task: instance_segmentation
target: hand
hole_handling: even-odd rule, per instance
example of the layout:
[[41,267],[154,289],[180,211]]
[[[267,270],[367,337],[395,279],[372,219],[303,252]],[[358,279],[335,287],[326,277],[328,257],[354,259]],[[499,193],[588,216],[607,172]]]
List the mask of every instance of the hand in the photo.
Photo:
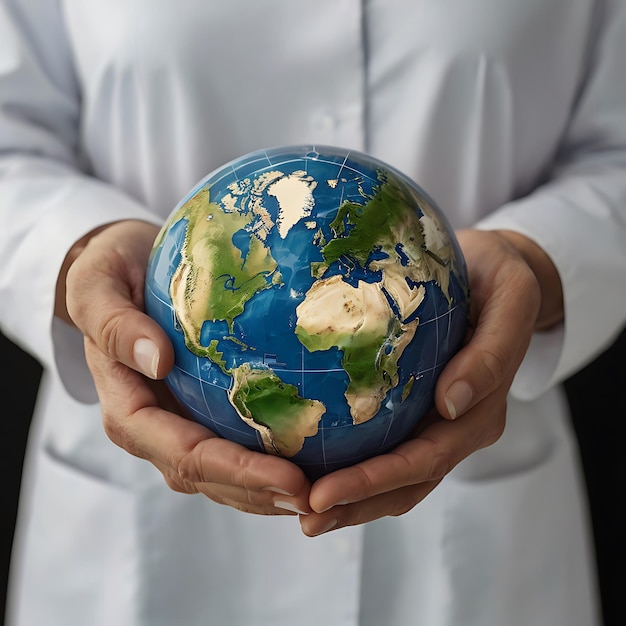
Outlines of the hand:
[[346,526],[360,524],[385,516],[396,516],[407,512],[424,499],[458,463],[472,453],[497,441],[505,426],[507,394],[534,331],[548,327],[562,317],[563,307],[560,280],[552,262],[537,245],[517,233],[468,230],[458,233],[468,266],[471,298],[471,314],[469,340],[459,353],[450,361],[438,380],[435,397],[436,409],[414,436],[393,451],[323,477],[311,489],[310,504],[314,512],[300,518],[303,533],[312,536]]
[[308,500],[310,485],[300,469],[285,459],[251,451],[216,436],[209,430],[181,415],[181,409],[162,380],[174,363],[173,349],[164,331],[143,312],[144,279],[149,254],[158,229],[147,223],[129,220],[111,224],[95,231],[75,245],[68,255],[60,276],[57,294],[57,315],[75,324],[84,335],[87,360],[101,401],[104,429],[112,441],[132,454],[150,461],[163,475],[171,489],[186,493],[202,493],[217,502],[248,512],[262,514],[292,514],[309,512]]

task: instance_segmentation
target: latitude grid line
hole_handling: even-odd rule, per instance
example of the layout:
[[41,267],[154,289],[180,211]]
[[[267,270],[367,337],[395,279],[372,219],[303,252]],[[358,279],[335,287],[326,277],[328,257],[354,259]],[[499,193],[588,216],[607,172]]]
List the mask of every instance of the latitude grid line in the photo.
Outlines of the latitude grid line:
[[[305,369],[303,365],[303,368],[299,370],[275,367],[272,371],[281,372],[299,373],[303,375],[306,373],[326,373],[334,371],[344,372],[344,368],[320,369]],[[450,328],[451,313],[457,309],[459,305],[457,304],[451,309],[441,314],[439,314],[423,322],[420,322],[419,326],[423,326],[440,320],[446,316],[448,319],[448,328]],[[174,367],[192,378],[227,391],[229,388],[202,379],[198,365],[198,376],[193,375],[191,372],[184,370],[175,364]],[[435,365],[416,372],[415,377],[422,376],[446,364],[438,363],[439,341],[437,340],[436,345],[436,352]],[[175,313],[170,304],[165,301],[148,285],[148,288],[154,297],[168,308],[174,317]],[[301,353],[302,357],[301,362],[304,362],[304,347],[301,347]],[[439,328],[437,323],[436,328],[437,338],[439,337]],[[304,383],[302,387],[304,390]]]

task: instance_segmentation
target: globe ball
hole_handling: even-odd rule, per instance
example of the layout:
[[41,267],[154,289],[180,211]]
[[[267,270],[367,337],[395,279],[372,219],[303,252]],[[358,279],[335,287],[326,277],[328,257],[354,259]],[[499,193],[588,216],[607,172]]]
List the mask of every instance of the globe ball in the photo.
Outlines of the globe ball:
[[463,344],[468,322],[468,287],[466,266],[455,235],[442,211],[415,182],[394,168],[363,153],[327,146],[303,145],[262,150],[241,157],[212,172],[190,190],[167,219],[154,244],[146,274],[145,311],[162,326],[175,348],[175,365],[165,381],[187,414],[220,436],[257,451],[284,456],[300,466],[311,480],[390,450],[410,437],[433,406],[435,385],[442,369]]

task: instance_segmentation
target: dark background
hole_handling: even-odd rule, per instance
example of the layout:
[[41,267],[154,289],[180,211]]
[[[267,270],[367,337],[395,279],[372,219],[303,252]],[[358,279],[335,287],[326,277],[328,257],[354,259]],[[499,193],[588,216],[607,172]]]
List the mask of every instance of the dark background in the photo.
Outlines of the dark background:
[[3,490],[0,535],[0,622],[4,622],[5,595],[13,532],[16,518],[17,505],[22,465],[29,425],[41,374],[41,368],[37,362],[10,342],[4,335],[0,334],[0,394],[2,410],[0,412],[0,459]]
[[[623,531],[619,527],[623,516],[621,499],[626,493],[626,471],[623,466],[624,452],[620,435],[623,431],[622,421],[626,416],[626,408],[618,391],[618,383],[626,389],[626,330],[612,347],[584,370],[566,382],[566,389],[572,410],[575,429],[578,435],[587,482],[592,513],[599,571],[599,576],[606,626],[623,626],[624,622],[621,598],[626,582],[626,574],[623,564],[624,550]],[[24,451],[29,424],[41,373],[39,364],[0,334],[0,396],[3,400],[3,410],[0,416],[0,454],[4,491],[2,521],[0,533],[0,618],[4,613],[4,604],[10,554]]]

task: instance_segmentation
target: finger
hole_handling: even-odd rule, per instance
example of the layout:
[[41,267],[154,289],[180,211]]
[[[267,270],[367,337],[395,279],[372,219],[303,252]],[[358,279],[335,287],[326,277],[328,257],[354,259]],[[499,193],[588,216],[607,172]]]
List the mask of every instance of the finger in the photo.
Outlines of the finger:
[[[280,502],[282,507],[293,511],[305,513],[309,512],[309,484],[301,470],[286,459],[249,450],[244,447],[213,435],[200,440],[183,439],[180,433],[171,431],[179,430],[173,421],[169,421],[167,429],[162,429],[157,437],[150,436],[150,441],[144,441],[144,446],[157,452],[150,453],[153,461],[169,467],[180,482],[194,484],[197,490],[206,494],[216,494],[218,488],[236,487],[248,493],[262,493],[261,503]],[[175,447],[171,447],[166,456],[158,452],[160,445],[159,438],[178,436],[179,442]],[[238,498],[238,500],[248,502],[248,498]]]
[[313,537],[340,528],[362,524],[387,516],[398,516],[408,512],[423,500],[439,484],[439,480],[409,486],[376,496],[355,504],[338,505],[323,513],[313,513],[307,516],[300,516],[301,528],[305,535]]
[[92,339],[104,354],[152,378],[163,378],[172,367],[174,358],[172,347],[166,335],[156,322],[143,313],[144,300],[143,295],[146,266],[156,231],[154,226],[139,221],[127,221],[113,224],[92,238],[70,267],[66,280],[66,295],[67,307],[70,317],[84,335]]
[[264,488],[255,491],[233,486],[215,483],[190,483],[182,480],[179,474],[170,467],[155,460],[153,464],[161,471],[168,486],[174,491],[181,493],[201,494],[220,504],[224,504],[245,512],[264,515],[306,515],[312,512],[308,504],[308,492],[301,497],[292,497],[286,494],[279,493],[273,488]]
[[85,353],[87,362],[99,396],[104,428],[107,434],[112,441],[132,454],[141,458],[166,463],[164,450],[176,445],[181,446],[191,446],[196,442],[215,435],[199,424],[179,416],[174,411],[177,404],[162,382],[150,382],[139,373],[103,353],[92,339],[85,337]]
[[477,450],[492,444],[500,437],[504,429],[506,404],[506,389],[503,388],[482,402],[464,416],[464,420],[452,421],[441,419],[425,428],[418,436],[404,443],[389,453],[372,458],[348,468],[335,472],[323,477],[313,484],[310,497],[311,508],[317,512],[323,512],[334,506],[364,501],[375,496],[425,482],[431,482],[439,480],[449,473],[459,462]]
[[272,506],[267,506],[267,507],[242,504],[236,501],[231,501],[227,499],[223,499],[220,503],[231,507],[240,511],[253,514],[269,516],[295,516],[297,513]]
[[540,294],[536,277],[524,260],[497,234],[472,231],[458,235],[463,243],[470,274],[470,293],[474,327],[469,341],[448,364],[438,380],[435,397],[436,406],[442,416],[451,419],[455,419],[502,385],[506,379],[512,379],[512,375],[519,366],[527,349],[540,306]]
[[172,467],[161,463],[157,460],[152,460],[153,464],[162,474],[167,484],[172,490],[180,493],[204,495],[219,504],[223,504],[244,512],[262,515],[288,515],[293,516],[297,514],[306,515],[312,511],[298,508],[299,503],[293,498],[283,495],[277,495],[273,489],[266,488],[258,491],[253,491],[233,486],[214,483],[189,482],[182,480],[179,474],[174,471]]
[[258,490],[249,490],[234,486],[214,483],[198,483],[198,491],[215,501],[238,509],[265,515],[294,515],[299,514],[306,515],[311,512],[310,508],[300,509],[297,503],[287,496],[279,495],[268,489]]
[[184,418],[162,411],[155,414],[153,408],[136,412],[125,424],[126,436],[138,442],[146,455],[152,461],[171,468],[181,481],[198,485],[208,483],[237,486],[249,491],[269,491],[281,495],[292,496],[295,505],[303,510],[308,508],[308,482],[300,469],[286,459],[251,450],[230,441],[216,436],[207,429]]
[[218,437],[204,426],[157,406],[157,395],[144,378],[133,370],[101,353],[93,341],[87,339],[85,348],[88,361],[100,398],[105,431],[114,442],[132,454],[149,460],[170,478],[190,492],[198,491],[197,484],[212,483],[237,486],[250,491],[269,491],[292,503],[299,510],[307,512],[309,483],[300,468],[285,459],[249,450],[234,443]]

